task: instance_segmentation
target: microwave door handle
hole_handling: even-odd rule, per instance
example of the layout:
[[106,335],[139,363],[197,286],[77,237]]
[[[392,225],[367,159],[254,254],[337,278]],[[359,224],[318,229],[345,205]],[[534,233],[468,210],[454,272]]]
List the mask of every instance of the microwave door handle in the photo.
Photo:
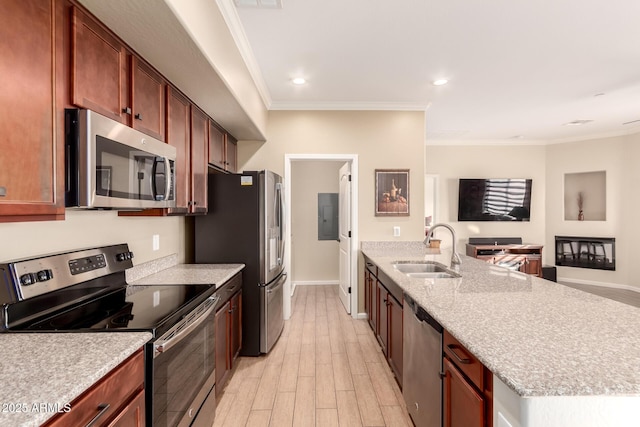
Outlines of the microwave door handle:
[[169,200],[171,188],[173,183],[172,184],[173,174],[172,176],[170,165],[171,167],[170,161],[168,157],[164,157],[165,169],[165,183],[166,181],[165,195],[163,200]]
[[157,200],[157,193],[158,195],[156,179],[157,166],[159,162],[159,158],[154,156],[153,160],[153,164],[151,174],[151,191],[153,199],[153,200]]

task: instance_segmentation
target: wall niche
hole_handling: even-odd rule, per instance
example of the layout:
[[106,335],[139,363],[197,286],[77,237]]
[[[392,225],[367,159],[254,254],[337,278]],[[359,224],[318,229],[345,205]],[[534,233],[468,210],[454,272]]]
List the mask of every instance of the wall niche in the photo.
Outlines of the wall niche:
[[595,172],[571,173],[564,174],[564,219],[568,221],[606,221],[606,171],[593,171]]

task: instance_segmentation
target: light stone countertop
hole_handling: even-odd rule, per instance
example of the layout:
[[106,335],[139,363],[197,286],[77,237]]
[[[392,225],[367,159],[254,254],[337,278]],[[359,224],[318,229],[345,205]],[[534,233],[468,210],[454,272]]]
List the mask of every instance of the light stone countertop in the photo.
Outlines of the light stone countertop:
[[56,414],[55,407],[63,408],[141,347],[153,337],[149,332],[97,333],[0,333],[0,422],[1,426],[38,426]]
[[205,284],[209,285],[214,284],[218,287],[222,285],[245,267],[245,264],[179,264],[128,283],[131,285],[160,285],[183,284]]
[[515,272],[462,255],[461,278],[451,279],[422,279],[410,278],[394,269],[392,262],[400,260],[431,260],[450,266],[451,250],[436,251],[427,249],[419,242],[362,242],[362,252],[476,356],[495,375],[521,397],[554,396],[601,396],[640,395],[640,309],[519,272]]

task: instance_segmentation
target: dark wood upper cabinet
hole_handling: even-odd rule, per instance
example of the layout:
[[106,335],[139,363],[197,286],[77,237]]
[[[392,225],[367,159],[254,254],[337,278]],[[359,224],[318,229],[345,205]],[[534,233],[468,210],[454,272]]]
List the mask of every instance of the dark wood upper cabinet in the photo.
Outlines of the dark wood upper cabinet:
[[209,164],[213,165],[221,169],[225,170],[225,132],[218,127],[212,120],[209,120]]
[[165,100],[166,82],[160,74],[143,61],[133,55],[131,57],[131,127],[163,141],[165,140]]
[[128,90],[128,72],[129,66],[128,53],[123,43],[99,23],[76,7],[72,7],[71,61],[72,103],[78,107],[90,109],[122,123],[129,124],[129,116],[127,112],[129,107]]
[[208,169],[208,116],[194,105],[191,105],[191,177],[192,175],[190,209],[191,213],[207,213],[207,191]]
[[213,120],[209,120],[209,164],[219,169],[227,172],[234,173],[237,171],[237,140],[216,124]]
[[170,86],[167,86],[167,128],[166,139],[168,143],[176,148],[177,152],[175,167],[175,177],[176,183],[175,187],[176,207],[169,210],[172,214],[189,213],[189,203],[191,199],[191,126],[190,120],[191,114],[191,102],[179,92]]
[[64,79],[63,26],[68,23],[61,3],[53,0],[0,1],[0,46],[2,53],[0,60],[0,73],[3,81],[0,105],[0,205],[0,222],[64,219],[64,121],[59,107],[64,101]]

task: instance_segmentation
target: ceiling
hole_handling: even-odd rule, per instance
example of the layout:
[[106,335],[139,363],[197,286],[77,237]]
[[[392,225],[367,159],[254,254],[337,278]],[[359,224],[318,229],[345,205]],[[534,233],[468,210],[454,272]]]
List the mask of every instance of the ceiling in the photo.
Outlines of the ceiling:
[[[548,143],[640,132],[640,2],[633,0],[565,0],[559,1],[475,0],[281,0],[282,7],[236,7],[240,25],[231,31],[241,39],[245,36],[249,46],[243,53],[268,109],[395,110],[427,110],[427,140],[469,140]],[[435,86],[430,83],[437,78],[449,78],[448,85]],[[304,86],[293,85],[291,79],[299,76],[307,78]],[[591,120],[583,125],[566,125],[579,120]]]

